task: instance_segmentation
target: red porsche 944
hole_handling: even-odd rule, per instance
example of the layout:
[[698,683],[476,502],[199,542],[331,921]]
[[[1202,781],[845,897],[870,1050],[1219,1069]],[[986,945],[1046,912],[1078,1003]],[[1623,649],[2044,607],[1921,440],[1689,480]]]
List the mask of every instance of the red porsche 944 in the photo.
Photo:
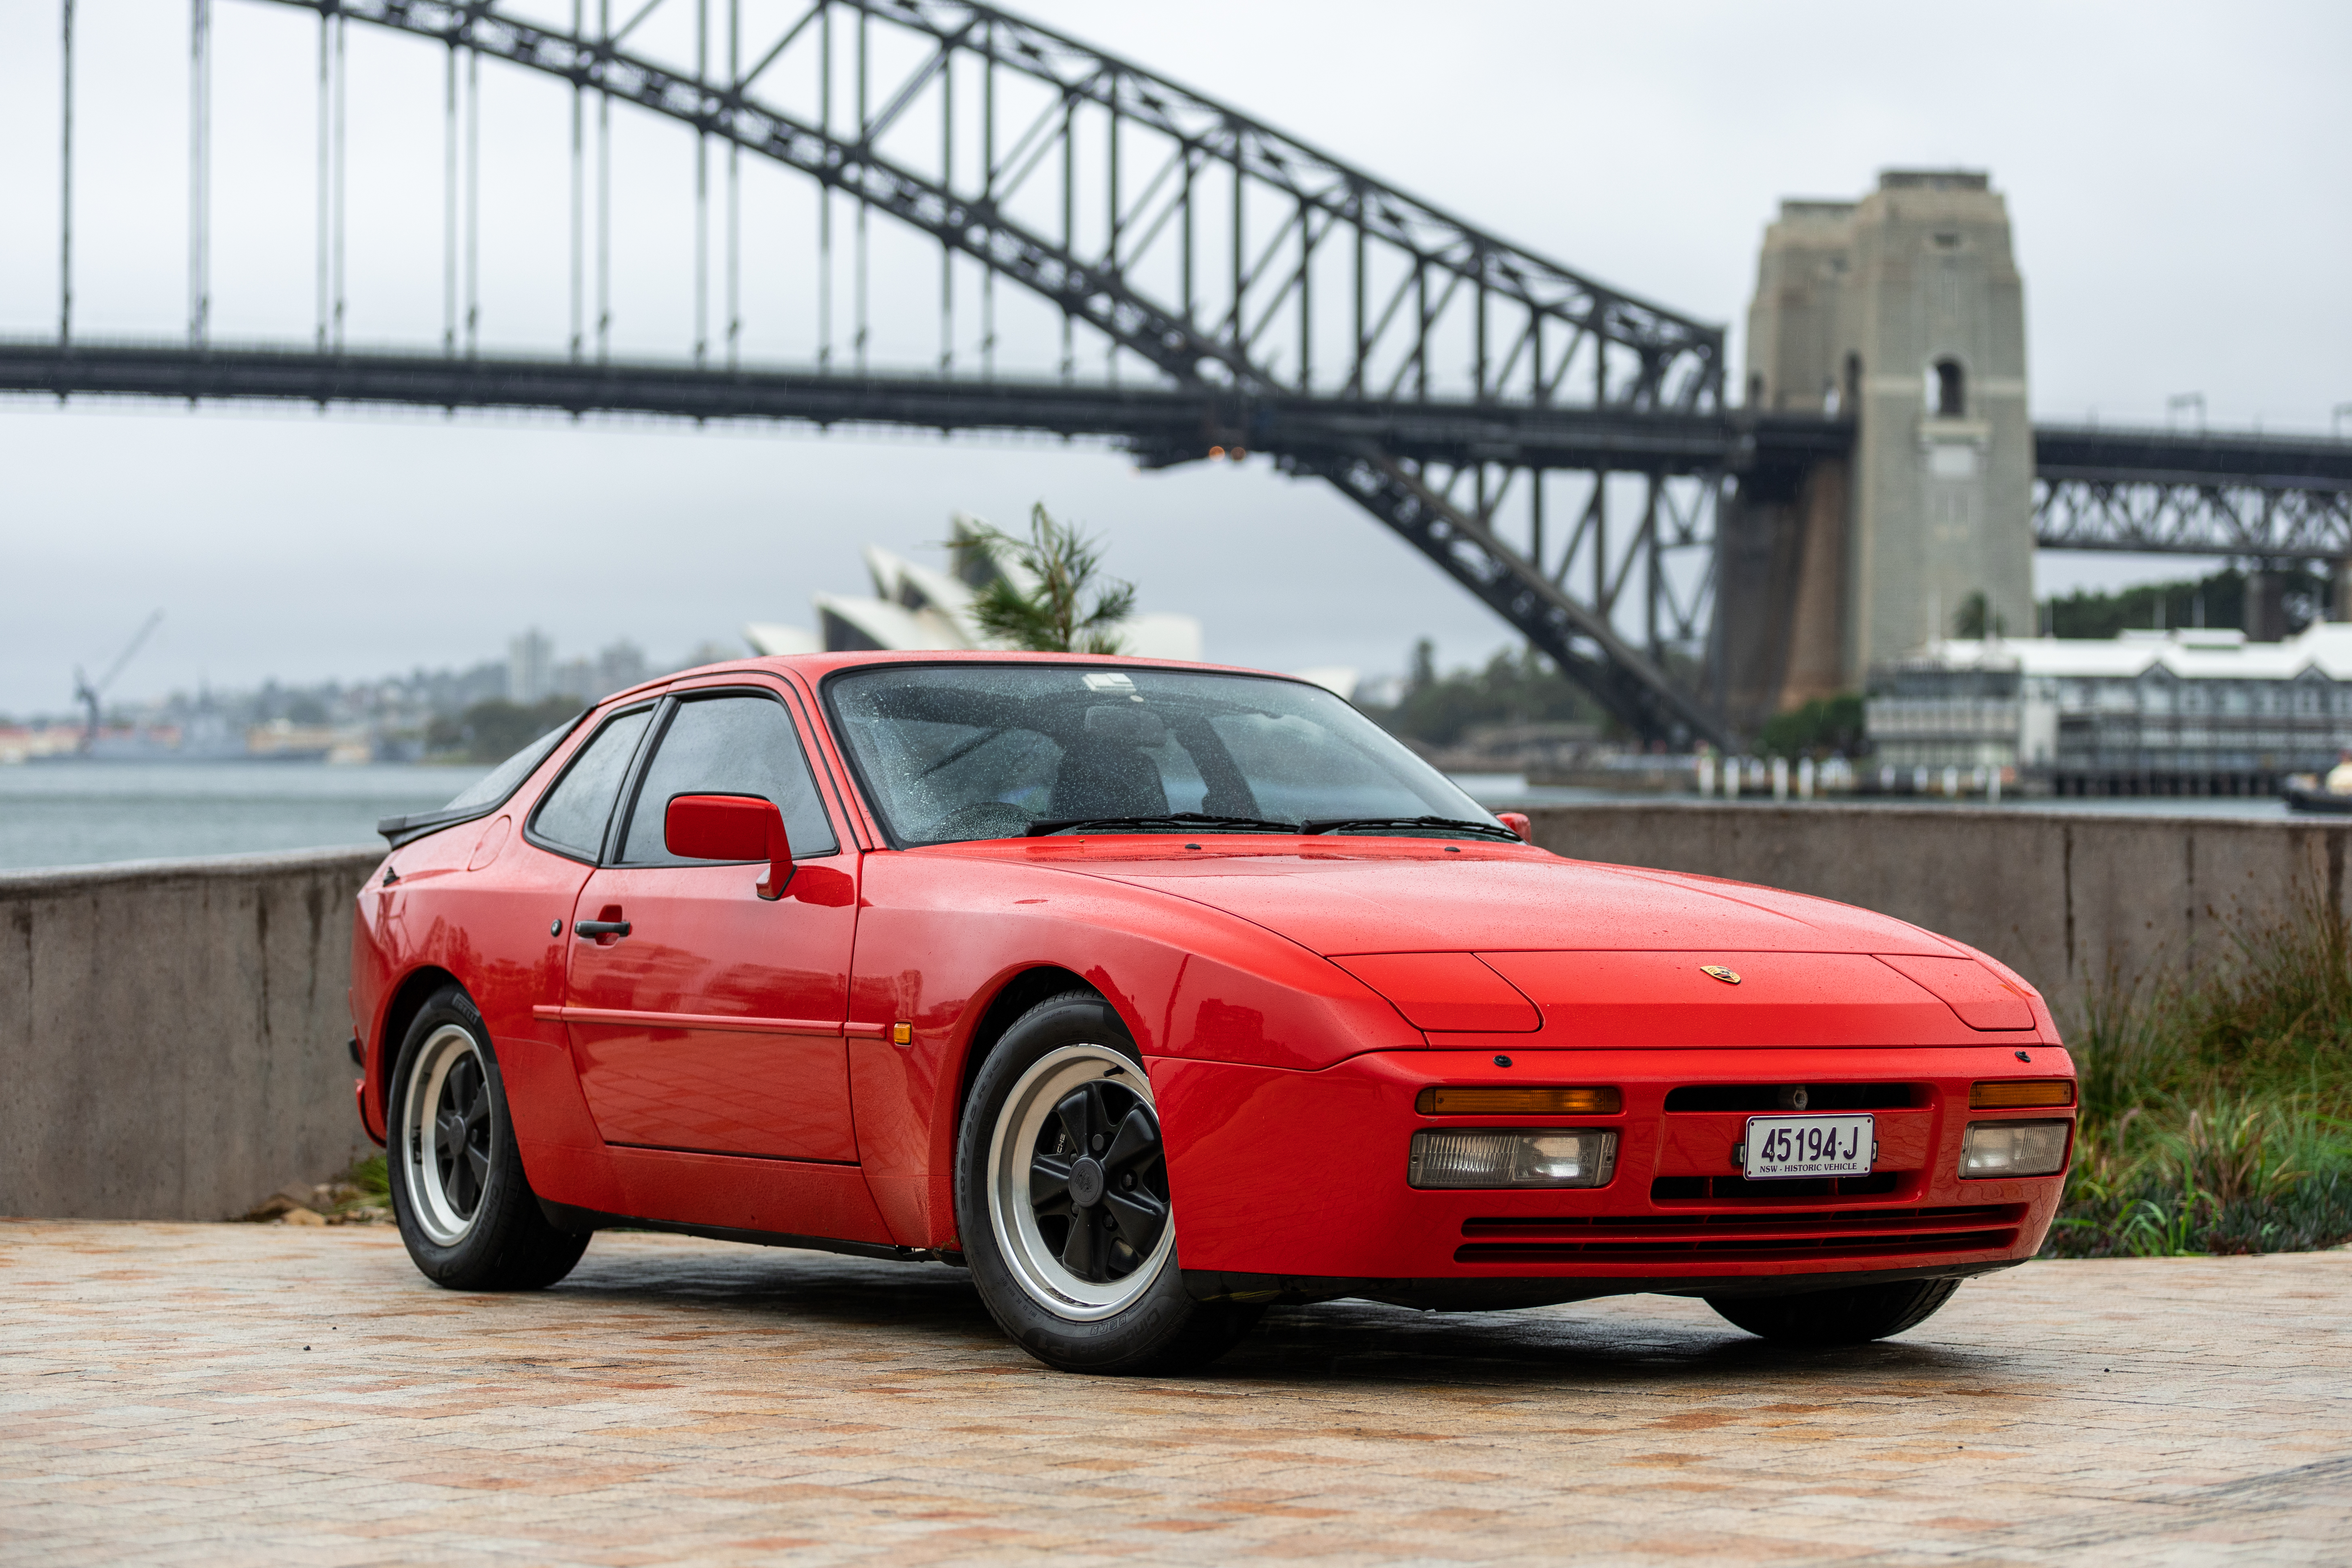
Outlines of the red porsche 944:
[[1279,676],[1107,657],[838,653],[706,668],[617,695],[510,760],[442,811],[383,823],[394,849],[359,897],[352,996],[360,1115],[388,1149],[394,1208],[416,1266],[455,1289],[530,1289],[562,1279],[599,1227],[619,1225],[963,1267],[1005,1332],[1040,1360],[1070,1370],[1139,1373],[1196,1364],[1234,1344],[1268,1304],[1353,1297],[1454,1310],[1525,1306],[1636,1291],[1696,1296],[1755,1334],[1825,1344],[1879,1338],[1920,1322],[1969,1277],[2030,1258],[2051,1223],[2073,1141],[2074,1072],[2040,995],[1984,954],[1886,917],[1783,891],[1566,858],[1529,843],[1329,691]]

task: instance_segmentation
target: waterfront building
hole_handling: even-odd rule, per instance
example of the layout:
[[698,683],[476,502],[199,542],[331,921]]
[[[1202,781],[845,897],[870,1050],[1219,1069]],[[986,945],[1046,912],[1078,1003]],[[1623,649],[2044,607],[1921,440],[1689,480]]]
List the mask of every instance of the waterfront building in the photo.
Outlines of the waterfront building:
[[0,765],[19,764],[32,760],[64,759],[77,755],[85,734],[80,722],[44,721],[30,725],[0,724]]
[[1874,763],[1897,771],[1993,768],[2060,795],[2242,795],[2275,793],[2289,773],[2324,773],[2352,742],[2352,624],[2318,622],[2281,642],[2251,642],[2238,630],[2200,628],[2129,632],[2116,639],[1948,639],[1874,670],[1864,706]]

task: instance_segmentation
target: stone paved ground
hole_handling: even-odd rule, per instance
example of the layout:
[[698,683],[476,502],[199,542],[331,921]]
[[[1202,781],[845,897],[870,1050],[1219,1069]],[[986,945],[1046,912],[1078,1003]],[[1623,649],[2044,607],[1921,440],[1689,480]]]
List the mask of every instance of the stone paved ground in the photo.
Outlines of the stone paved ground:
[[1741,1336],[1696,1303],[1650,1297],[1507,1314],[1435,1317],[1356,1304],[1283,1313],[1207,1375],[1171,1381],[1098,1381],[1046,1372],[1002,1341],[958,1272],[639,1235],[604,1235],[566,1285],[536,1297],[455,1296],[423,1282],[389,1229],[18,1222],[0,1224],[0,1549],[8,1563],[565,1563],[1055,1561],[1608,1562],[2263,1563],[2352,1562],[2352,1252],[2249,1259],[2044,1263],[1970,1283],[1940,1316],[1900,1341],[1845,1352],[1789,1352]]

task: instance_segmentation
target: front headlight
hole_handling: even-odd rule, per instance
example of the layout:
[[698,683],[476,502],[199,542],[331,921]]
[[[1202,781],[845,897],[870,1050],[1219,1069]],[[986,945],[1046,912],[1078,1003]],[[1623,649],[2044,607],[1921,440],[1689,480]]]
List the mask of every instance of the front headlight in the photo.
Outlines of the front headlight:
[[1419,1131],[1412,1140],[1408,1182],[1414,1188],[1593,1187],[1606,1184],[1613,1173],[1618,1135],[1614,1130],[1576,1129],[1517,1132]]
[[1958,1175],[1969,1179],[2051,1174],[2064,1168],[2072,1122],[2065,1121],[2006,1121],[1969,1123],[1966,1131]]

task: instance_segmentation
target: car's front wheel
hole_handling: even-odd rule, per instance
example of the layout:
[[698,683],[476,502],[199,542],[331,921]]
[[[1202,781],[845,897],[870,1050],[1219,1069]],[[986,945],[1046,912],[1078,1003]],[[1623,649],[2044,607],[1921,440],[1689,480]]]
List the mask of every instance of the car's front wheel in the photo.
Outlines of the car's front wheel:
[[406,1248],[422,1273],[446,1288],[472,1290],[532,1289],[552,1284],[572,1270],[588,1244],[588,1236],[558,1230],[547,1222],[525,1177],[498,1063],[478,1011],[461,988],[452,984],[431,996],[407,1032],[392,1077],[387,1163],[393,1209]]
[[959,1136],[956,1192],[958,1223],[966,1259],[983,1300],[1006,1333],[1038,1359],[1060,1369],[1106,1373],[1170,1373],[1199,1365],[1223,1352],[1247,1332],[1263,1309],[1229,1302],[1197,1302],[1184,1290],[1176,1257],[1176,1226],[1156,1105],[1140,1058],[1116,1013],[1097,994],[1072,991],[1040,1003],[1017,1020],[997,1042],[974,1080]]
[[1948,1302],[1962,1282],[1956,1279],[1933,1279],[1813,1291],[1786,1296],[1732,1296],[1706,1298],[1708,1305],[1721,1317],[1751,1333],[1778,1342],[1817,1346],[1852,1345],[1885,1338],[1921,1324]]

